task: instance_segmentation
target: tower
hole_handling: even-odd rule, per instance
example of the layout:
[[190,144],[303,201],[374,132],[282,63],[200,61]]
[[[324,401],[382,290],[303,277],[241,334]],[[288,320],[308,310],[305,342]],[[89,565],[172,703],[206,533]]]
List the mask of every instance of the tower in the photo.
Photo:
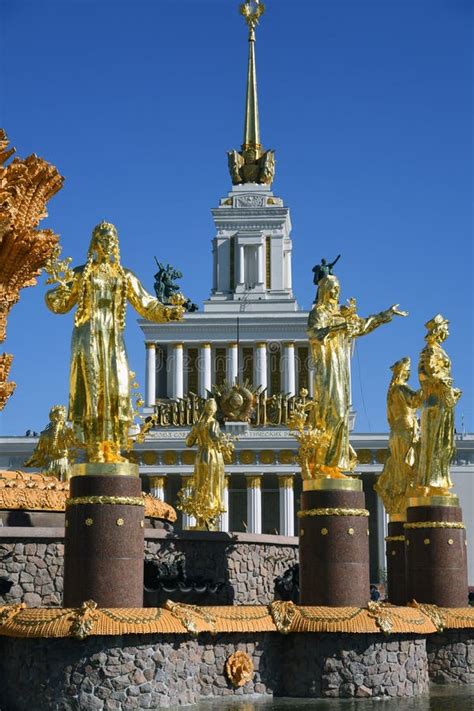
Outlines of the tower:
[[260,136],[255,51],[255,28],[264,10],[264,5],[256,1],[243,3],[239,9],[247,22],[249,47],[243,142],[240,151],[232,150],[228,152],[228,162],[233,188],[212,212],[217,234],[213,240],[213,280],[211,296],[204,304],[204,312],[227,312],[296,311],[298,307],[292,291],[292,268],[291,264],[292,248],[290,215],[281,198],[275,196],[271,190],[275,169],[275,154],[273,150],[265,150],[260,142]]

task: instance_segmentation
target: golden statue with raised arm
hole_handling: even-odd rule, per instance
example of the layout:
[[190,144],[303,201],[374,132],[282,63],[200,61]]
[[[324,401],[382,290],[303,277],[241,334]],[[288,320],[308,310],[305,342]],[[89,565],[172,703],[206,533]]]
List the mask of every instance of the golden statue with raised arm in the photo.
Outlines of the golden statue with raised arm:
[[410,376],[411,359],[406,357],[394,363],[391,367],[393,373],[387,394],[387,417],[390,429],[389,448],[390,453],[385,463],[382,473],[375,484],[374,488],[381,498],[387,512],[392,516],[397,515],[404,516],[407,504],[407,498],[413,485],[418,457],[419,441],[419,427],[417,417],[417,409],[420,403],[420,392],[412,390],[407,383]]
[[383,324],[390,322],[395,315],[406,316],[406,312],[400,311],[397,304],[375,315],[363,318],[357,314],[355,301],[350,299],[347,306],[339,304],[340,285],[336,276],[328,275],[319,281],[317,299],[309,315],[307,332],[311,343],[314,379],[314,404],[309,414],[309,423],[314,430],[321,433],[320,446],[315,447],[315,455],[309,466],[313,478],[321,477],[338,478],[345,477],[344,473],[353,469],[357,461],[349,441],[350,373],[351,342],[356,338],[368,334]]
[[126,462],[120,451],[128,446],[128,432],[133,420],[133,410],[130,394],[133,376],[129,370],[123,336],[127,301],[131,304],[143,318],[157,323],[179,320],[183,316],[182,297],[176,298],[176,305],[165,306],[145,290],[135,275],[121,265],[117,230],[111,223],[103,222],[93,230],[86,264],[67,271],[65,280],[58,277],[52,264],[47,271],[55,277],[49,280],[60,282],[57,287],[47,292],[45,297],[48,308],[55,313],[64,314],[76,306],[71,348],[70,383],[68,419],[73,423],[76,438],[86,447],[88,462]]
[[427,496],[434,495],[447,495],[453,484],[450,475],[450,465],[455,451],[454,430],[454,408],[462,393],[460,389],[452,387],[451,361],[441,345],[449,335],[448,322],[442,315],[438,314],[425,324],[427,330],[425,347],[420,354],[418,370],[421,393],[421,430],[420,459],[415,483],[416,491],[415,495]]

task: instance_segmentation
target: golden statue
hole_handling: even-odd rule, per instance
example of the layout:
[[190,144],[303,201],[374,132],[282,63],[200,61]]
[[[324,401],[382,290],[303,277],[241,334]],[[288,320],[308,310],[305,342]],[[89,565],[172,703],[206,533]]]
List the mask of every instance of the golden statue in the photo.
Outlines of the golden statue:
[[66,481],[68,477],[69,465],[74,461],[77,444],[73,430],[66,422],[66,408],[61,405],[54,405],[49,412],[49,425],[41,432],[38,443],[31,457],[25,462],[24,466],[41,468],[43,473],[56,477],[62,481]]
[[450,475],[450,465],[455,451],[454,432],[454,407],[461,395],[461,390],[452,387],[451,362],[441,344],[449,335],[448,322],[442,315],[438,314],[425,324],[428,331],[425,337],[427,344],[420,354],[418,370],[421,393],[421,433],[420,458],[415,483],[416,495],[445,495],[453,485]]
[[165,306],[145,290],[135,275],[120,264],[118,235],[115,226],[104,221],[93,230],[86,264],[72,270],[66,269],[66,278],[60,278],[53,263],[47,270],[60,285],[46,293],[46,304],[53,313],[64,314],[76,306],[71,349],[70,386],[68,419],[72,422],[77,440],[85,446],[89,462],[127,462],[120,450],[128,447],[128,433],[134,417],[130,394],[133,376],[128,367],[123,335],[127,301],[131,304],[143,318],[158,323],[179,320],[183,314],[183,298],[180,294],[173,306]]
[[344,478],[344,471],[351,471],[356,463],[356,455],[349,442],[350,372],[351,343],[355,338],[368,334],[383,324],[390,322],[395,315],[406,316],[406,312],[400,311],[397,304],[375,315],[363,318],[357,314],[355,299],[350,299],[347,306],[339,306],[340,283],[335,275],[328,275],[319,281],[317,298],[308,318],[308,335],[311,343],[314,375],[314,402],[309,413],[309,423],[313,431],[320,432],[319,445],[315,447],[315,455],[309,466],[312,477]]
[[222,433],[215,417],[217,406],[215,399],[210,398],[205,403],[202,415],[199,420],[192,428],[186,440],[186,446],[191,447],[197,444],[198,448],[195,460],[194,472],[188,493],[180,493],[181,504],[177,507],[189,515],[196,518],[196,530],[215,530],[219,515],[225,512],[224,501],[224,463],[232,461],[232,454],[234,449],[233,438]]
[[413,486],[418,456],[419,438],[419,427],[417,417],[417,409],[420,403],[420,393],[413,390],[407,385],[410,374],[411,358],[405,357],[390,366],[393,373],[387,394],[387,417],[390,428],[389,448],[390,454],[384,465],[383,471],[374,487],[375,491],[380,495],[386,510],[390,515],[405,515],[407,503],[406,499],[409,494],[409,488]]

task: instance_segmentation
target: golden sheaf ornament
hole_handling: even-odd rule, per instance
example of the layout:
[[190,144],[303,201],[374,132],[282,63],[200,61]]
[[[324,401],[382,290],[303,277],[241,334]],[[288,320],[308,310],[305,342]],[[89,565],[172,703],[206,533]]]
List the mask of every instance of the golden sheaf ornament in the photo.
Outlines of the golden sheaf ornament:
[[252,679],[254,671],[254,667],[252,659],[246,652],[241,651],[237,651],[226,659],[225,667],[226,675],[233,686],[237,688],[243,686]]

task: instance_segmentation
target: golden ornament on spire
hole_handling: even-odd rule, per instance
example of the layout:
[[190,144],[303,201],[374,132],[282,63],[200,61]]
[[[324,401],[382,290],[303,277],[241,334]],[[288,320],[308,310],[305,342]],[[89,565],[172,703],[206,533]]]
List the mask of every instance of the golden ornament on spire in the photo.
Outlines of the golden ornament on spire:
[[265,151],[260,142],[259,120],[257,86],[255,55],[255,28],[265,9],[265,5],[257,0],[240,4],[240,12],[244,17],[249,29],[249,49],[246,97],[243,141],[240,152],[233,150],[228,152],[228,158],[229,168],[233,184],[250,183],[269,184],[273,181],[275,169],[275,158],[273,150]]

